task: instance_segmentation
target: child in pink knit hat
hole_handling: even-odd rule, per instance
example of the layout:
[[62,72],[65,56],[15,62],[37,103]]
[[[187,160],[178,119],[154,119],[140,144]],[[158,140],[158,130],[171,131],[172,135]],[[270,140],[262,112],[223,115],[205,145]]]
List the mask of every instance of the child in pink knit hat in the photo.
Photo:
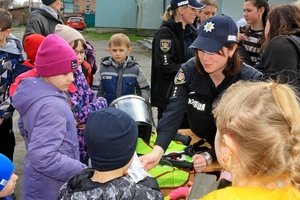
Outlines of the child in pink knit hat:
[[56,199],[57,194],[61,185],[71,177],[87,167],[79,161],[79,147],[77,137],[75,121],[66,94],[70,85],[74,81],[73,73],[77,68],[77,56],[67,42],[60,37],[54,34],[50,34],[42,42],[38,50],[35,62],[38,77],[27,78],[22,81],[12,98],[13,105],[20,115],[19,124],[20,132],[24,139],[27,153],[24,159],[24,170],[22,199]]

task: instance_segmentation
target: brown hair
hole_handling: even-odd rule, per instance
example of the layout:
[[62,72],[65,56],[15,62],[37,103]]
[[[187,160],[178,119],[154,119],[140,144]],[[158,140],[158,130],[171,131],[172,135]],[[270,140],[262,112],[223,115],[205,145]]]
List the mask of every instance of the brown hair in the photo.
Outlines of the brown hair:
[[265,9],[262,17],[262,21],[264,26],[266,25],[267,15],[270,9],[269,6],[268,0],[245,0],[245,2],[249,2],[248,1],[252,2],[255,7],[259,9],[262,8],[264,8]]
[[270,24],[270,29],[266,39],[264,43],[263,44],[263,48],[265,48],[271,39],[279,35],[291,35],[295,33],[300,31],[300,11],[297,7],[297,6],[290,4],[286,4],[282,5],[279,5],[272,8],[269,13],[267,19],[269,20]]
[[5,10],[5,9],[0,8],[0,26],[1,30],[0,31],[5,31],[3,30],[10,29],[12,26],[12,16],[10,12]]
[[[233,76],[239,74],[242,63],[242,62],[239,51],[236,49],[232,57],[228,59],[227,64],[223,71],[223,74],[226,76]],[[197,55],[197,49],[195,50],[196,64],[196,68],[198,72],[202,74],[206,74],[206,73]],[[235,44],[226,44],[224,47],[228,48],[229,50],[233,49]],[[221,55],[224,55],[223,48],[217,52]]]
[[80,41],[81,43],[83,48],[86,49],[87,49],[87,46],[84,40],[82,39],[78,39],[74,41],[73,44],[72,48],[75,49],[78,47],[79,43]]

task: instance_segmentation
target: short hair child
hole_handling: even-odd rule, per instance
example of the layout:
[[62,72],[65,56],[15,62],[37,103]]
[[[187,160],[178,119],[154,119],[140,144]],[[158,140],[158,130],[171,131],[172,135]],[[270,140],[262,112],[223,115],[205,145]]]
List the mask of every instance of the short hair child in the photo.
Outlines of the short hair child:
[[130,40],[128,36],[122,33],[118,33],[111,36],[109,40],[108,49],[110,56],[102,58],[102,62],[95,75],[95,80],[93,84],[94,86],[98,87],[98,96],[102,96],[106,98],[109,104],[115,99],[121,96],[126,95],[138,95],[142,97],[148,101],[150,94],[150,87],[148,82],[142,70],[137,62],[134,57],[129,55],[132,50]]
[[137,142],[138,132],[137,125],[133,118],[123,111],[113,107],[108,107],[90,114],[88,118],[84,135],[87,144],[89,156],[91,160],[92,169],[88,169],[75,176],[62,186],[58,199],[64,200],[73,198],[80,199],[89,199],[92,197],[95,199],[153,199],[163,199],[163,197],[154,178],[148,176],[136,184],[133,179],[127,175],[127,171],[133,160],[134,155]]
[[109,49],[112,46],[120,46],[124,45],[125,46],[129,49],[131,49],[131,45],[129,37],[122,33],[117,33],[113,35],[112,35],[109,40],[108,43]]
[[0,26],[1,30],[0,31],[3,31],[11,28],[12,26],[12,16],[10,12],[1,8],[0,9]]
[[[0,84],[0,97],[1,95],[0,104],[1,105],[0,112],[0,152],[8,157],[13,161],[13,156],[15,144],[15,138],[13,130],[13,126],[12,117],[14,109],[10,104],[10,99],[8,95],[7,96],[8,91],[7,90],[13,81],[14,72],[25,67],[20,67],[23,60],[23,54],[22,56],[23,48],[21,43],[12,33],[12,16],[10,12],[4,9],[0,8],[0,35],[1,33],[0,42],[0,75],[1,79]],[[8,104],[10,106],[4,106]]]

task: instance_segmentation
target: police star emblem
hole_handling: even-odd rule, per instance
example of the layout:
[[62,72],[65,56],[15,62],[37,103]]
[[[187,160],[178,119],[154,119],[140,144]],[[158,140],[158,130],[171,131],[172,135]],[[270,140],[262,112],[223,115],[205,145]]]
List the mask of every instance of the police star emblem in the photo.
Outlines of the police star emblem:
[[163,51],[165,53],[169,51],[171,47],[171,40],[165,39],[161,39],[160,42],[160,47],[161,51]]
[[216,28],[214,26],[215,24],[211,22],[207,22],[204,26],[204,30],[207,34],[207,32],[213,32],[211,31]]
[[182,69],[180,69],[175,77],[174,81],[175,85],[180,85],[186,83],[185,76]]

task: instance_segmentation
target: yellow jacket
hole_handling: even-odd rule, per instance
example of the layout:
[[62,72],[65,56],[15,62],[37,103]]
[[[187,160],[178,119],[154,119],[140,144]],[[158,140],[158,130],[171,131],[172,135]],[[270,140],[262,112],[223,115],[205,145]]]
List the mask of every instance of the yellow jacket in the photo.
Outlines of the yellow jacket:
[[290,185],[283,188],[272,190],[254,187],[228,187],[223,189],[217,190],[216,190],[201,198],[201,200],[300,200],[300,191],[296,189]]

